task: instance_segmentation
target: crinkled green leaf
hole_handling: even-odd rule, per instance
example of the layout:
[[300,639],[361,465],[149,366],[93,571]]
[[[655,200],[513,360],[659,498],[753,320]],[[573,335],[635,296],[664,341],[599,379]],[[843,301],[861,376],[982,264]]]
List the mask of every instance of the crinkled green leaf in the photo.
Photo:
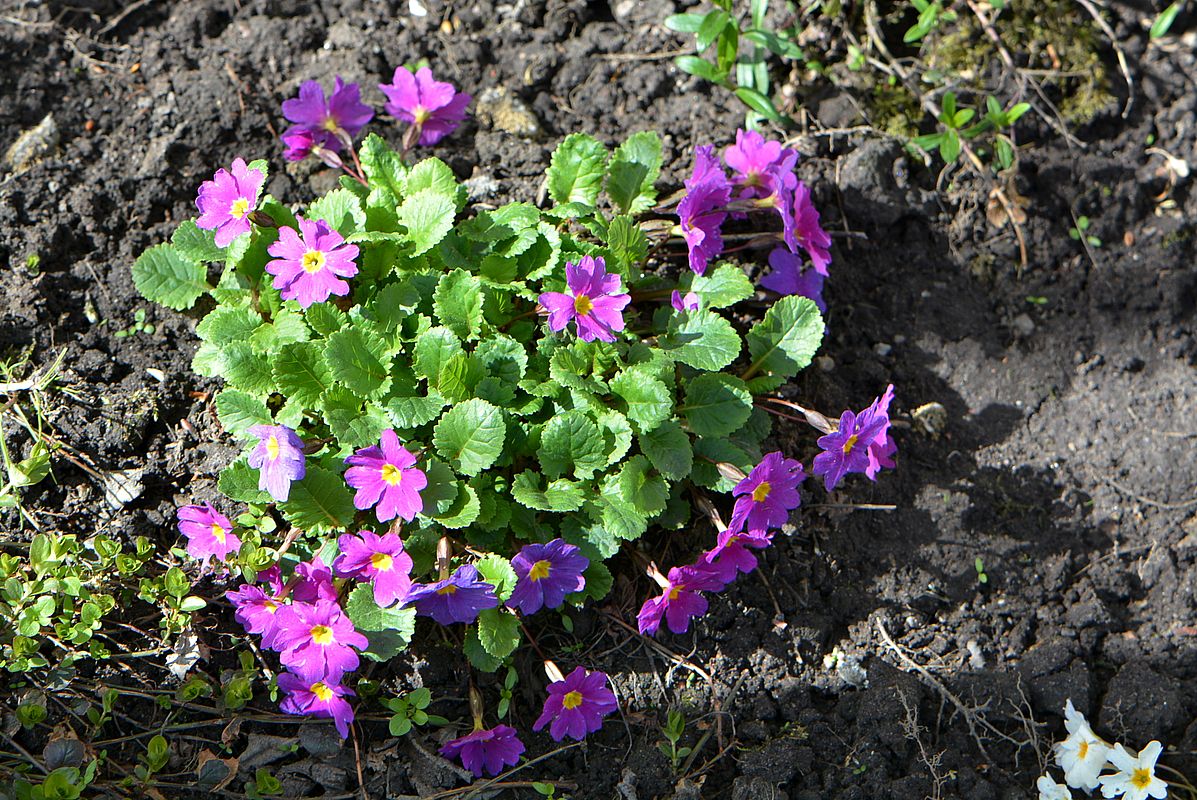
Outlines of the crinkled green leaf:
[[293,483],[287,500],[278,505],[283,515],[290,524],[310,534],[327,534],[347,529],[354,519],[353,495],[341,475],[309,462],[305,476],[301,481]]
[[638,214],[652,207],[656,199],[656,192],[653,185],[659,174],[662,161],[662,148],[659,135],[652,131],[643,131],[634,134],[618,147],[612,157],[607,172],[606,191],[613,203],[625,214]]
[[366,214],[358,197],[347,189],[341,188],[332,191],[312,203],[307,210],[306,218],[326,221],[329,226],[345,237],[365,228]]
[[528,357],[524,346],[511,337],[501,334],[497,334],[481,340],[475,348],[474,354],[490,375],[513,384],[523,379],[528,363]]
[[589,478],[597,470],[607,466],[607,458],[605,442],[598,426],[580,411],[566,411],[551,418],[545,425],[541,434],[541,444],[537,454],[543,473],[550,478],[557,478],[571,470],[576,478]]
[[638,438],[640,448],[657,470],[667,477],[674,480],[682,480],[690,474],[693,464],[693,451],[690,438],[674,420],[668,420],[651,431],[641,434]]
[[271,498],[269,494],[259,489],[259,471],[248,466],[246,460],[242,458],[230,464],[221,471],[218,480],[218,490],[224,495],[237,502],[263,504],[271,502]]
[[340,330],[348,325],[348,316],[335,306],[326,302],[313,304],[304,312],[306,321],[314,331],[322,336],[327,336]]
[[774,303],[765,314],[764,318],[749,331],[747,339],[752,362],[744,377],[748,378],[758,373],[786,378],[791,377],[809,365],[822,340],[824,329],[824,322],[814,302],[805,297],[785,296]]
[[258,352],[247,342],[232,342],[223,350],[223,374],[232,386],[255,395],[265,396],[274,391],[275,385],[269,357],[264,353]]
[[309,342],[300,342],[283,346],[280,351],[273,359],[273,374],[279,392],[288,399],[309,408],[314,407],[323,393],[333,386],[332,373],[321,354],[324,346]]
[[560,479],[550,482],[547,487],[541,488],[543,481],[542,476],[532,471],[525,471],[517,475],[512,485],[511,494],[516,501],[525,507],[537,510],[563,512],[576,510],[582,507],[585,496],[583,484],[565,479]]
[[630,449],[633,437],[633,432],[627,418],[620,412],[608,409],[597,416],[597,421],[603,431],[608,466],[621,460]]
[[755,290],[751,281],[740,267],[730,264],[722,264],[701,277],[687,271],[679,282],[679,289],[683,294],[692,291],[700,297],[700,307],[704,309],[713,309],[727,307],[753,296]]
[[515,587],[517,580],[517,575],[508,560],[496,554],[491,554],[475,562],[475,566],[484,580],[495,587],[496,595],[501,602],[507,601]]
[[209,288],[206,270],[202,263],[185,257],[171,244],[159,244],[148,249],[137,259],[132,268],[134,283],[139,292],[149,300],[179,311],[190,308]]
[[712,311],[700,310],[671,316],[669,333],[660,339],[660,345],[672,358],[693,368],[717,372],[732,363],[738,356],[742,347],[741,339],[726,319]]
[[386,344],[373,332],[357,327],[350,327],[329,336],[325,351],[325,359],[334,379],[361,396],[367,397],[381,394],[390,383],[390,359],[386,354]]
[[434,310],[439,321],[463,340],[475,340],[480,332],[483,319],[483,298],[481,282],[477,277],[461,269],[457,269],[441,276],[434,294]]
[[506,427],[502,411],[484,400],[472,399],[454,406],[443,416],[436,426],[433,439],[437,452],[459,472],[466,475],[475,475],[492,465],[502,453]]
[[199,262],[212,262],[224,260],[227,254],[226,248],[218,247],[215,243],[215,230],[200,229],[194,220],[190,219],[185,221],[176,229],[171,238],[171,243],[180,255],[186,259]]
[[445,399],[436,392],[431,392],[426,396],[408,396],[392,397],[387,401],[386,410],[395,426],[399,428],[414,428],[432,421],[439,416],[446,403]]
[[431,516],[446,529],[461,529],[473,524],[478,518],[480,511],[480,503],[476,491],[470,486],[463,483],[458,486],[458,494],[452,505],[444,512]]
[[268,323],[263,323],[254,330],[250,338],[250,343],[258,350],[270,353],[274,353],[285,345],[298,342],[306,342],[310,337],[310,331],[300,314],[283,309]]
[[401,195],[407,197],[425,190],[430,190],[455,202],[459,192],[459,187],[451,168],[438,158],[427,158],[414,165],[407,174]]
[[460,339],[453,331],[443,327],[433,327],[418,338],[415,344],[413,366],[416,374],[426,378],[435,383],[439,377],[440,370],[447,361],[457,355],[464,354]]
[[575,133],[566,137],[553,153],[547,173],[549,196],[559,205],[574,202],[594,206],[597,200],[605,170],[607,148],[592,136],[580,133]]
[[700,436],[723,436],[733,433],[746,423],[752,411],[752,397],[743,381],[733,376],[715,373],[698,375],[690,380],[686,386],[684,404],[678,409],[686,420],[692,432]]
[[477,626],[468,626],[463,645],[463,651],[472,665],[477,669],[483,672],[494,672],[502,665],[503,659],[491,655],[482,644],[480,640]]
[[359,156],[367,179],[372,186],[387,189],[396,200],[404,196],[407,171],[400,156],[381,137],[374,133],[369,133],[359,147]]
[[658,474],[653,473],[651,463],[644,455],[636,455],[625,461],[619,473],[619,486],[621,497],[647,518],[664,511],[669,492],[668,483]]
[[497,658],[505,658],[515,650],[520,641],[520,633],[519,620],[515,615],[500,608],[482,610],[479,615],[477,626],[479,640],[484,649],[491,655]]
[[758,459],[751,453],[724,438],[715,436],[708,438],[699,438],[694,441],[695,460],[690,479],[696,484],[720,492],[730,492],[738,481],[719,471],[717,464],[723,462],[731,464],[747,474],[752,468]]
[[261,315],[247,307],[221,305],[208,314],[196,327],[197,336],[204,341],[220,347],[235,342],[246,341],[263,322]]
[[416,608],[403,608],[401,602],[387,608],[380,608],[374,598],[373,586],[363,583],[354,588],[345,601],[345,612],[358,631],[365,635],[370,645],[362,654],[375,661],[387,661],[404,650],[414,635]]
[[434,189],[424,189],[409,196],[398,209],[399,222],[407,229],[407,238],[412,243],[414,256],[425,253],[437,245],[451,229],[456,215],[456,207],[453,200]]
[[218,418],[225,430],[234,435],[243,438],[248,436],[247,429],[256,425],[273,425],[273,418],[268,408],[260,398],[244,392],[225,387],[216,397],[216,406]]
[[621,399],[625,405],[624,412],[628,418],[639,431],[651,430],[670,416],[673,406],[671,394],[665,384],[645,370],[638,367],[633,367],[625,370],[610,381],[611,392]]

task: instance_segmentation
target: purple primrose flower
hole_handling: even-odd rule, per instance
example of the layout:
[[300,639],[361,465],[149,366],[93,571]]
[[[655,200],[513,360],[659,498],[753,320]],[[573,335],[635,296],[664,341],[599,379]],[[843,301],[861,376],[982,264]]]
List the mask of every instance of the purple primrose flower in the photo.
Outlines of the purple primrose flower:
[[673,633],[679,634],[687,632],[691,619],[705,614],[708,608],[708,601],[702,596],[701,591],[720,591],[726,586],[713,566],[704,564],[670,568],[668,580],[661,596],[652,598],[645,602],[638,615],[639,633],[655,634],[659,628],[663,617]]
[[439,750],[440,754],[448,758],[460,757],[463,765],[473,773],[475,777],[482,777],[484,773],[494,776],[499,774],[505,766],[514,766],[525,749],[523,743],[518,739],[516,730],[509,726],[500,724],[492,729],[477,728],[469,734],[447,742]]
[[798,507],[802,501],[797,487],[806,477],[801,463],[796,460],[785,458],[779,451],[765,455],[749,474],[734,487],[733,494],[737,498],[729,526],[732,531],[764,532],[772,528],[780,528],[788,520],[790,511]]
[[714,568],[720,580],[729,584],[736,578],[738,573],[746,574],[756,569],[758,562],[756,557],[750,549],[763,549],[772,545],[772,534],[764,531],[748,533],[729,530],[720,531],[716,546],[703,554],[702,560]]
[[419,492],[428,486],[427,475],[415,466],[417,458],[400,444],[394,429],[382,431],[380,444],[360,449],[344,460],[350,467],[344,475],[348,485],[357,490],[354,500],[355,507],[361,511],[376,506],[376,516],[381,523],[399,517],[410,523],[423,509],[423,502]]
[[333,576],[330,568],[319,556],[315,556],[308,562],[303,562],[295,566],[293,578],[294,582],[290,597],[296,601],[303,603],[313,603],[319,600],[338,601],[338,594],[333,582]]
[[334,561],[332,566],[338,576],[372,582],[375,601],[380,607],[387,607],[405,598],[411,585],[410,572],[414,562],[405,551],[402,542],[397,534],[389,533],[381,537],[371,531],[363,530],[356,536],[349,534],[340,535],[338,541],[341,552]]
[[249,428],[248,432],[260,440],[248,458],[248,465],[259,470],[259,489],[268,492],[275,501],[282,502],[288,498],[291,483],[302,479],[307,474],[302,441],[295,431],[285,425],[257,425]]
[[384,109],[396,118],[419,127],[420,133],[418,145],[429,146],[435,144],[458,127],[465,116],[465,110],[471,99],[470,95],[458,92],[451,83],[434,80],[429,67],[422,67],[415,74],[403,67],[396,67],[391,84],[380,84],[379,88],[389,98]]
[[539,302],[548,312],[548,326],[553,333],[563,331],[571,320],[575,322],[578,337],[587,342],[595,340],[616,342],[615,332],[624,330],[623,310],[630,302],[630,295],[621,291],[619,274],[608,274],[603,257],[583,256],[578,263],[566,262],[567,293],[545,292],[539,296]]
[[787,225],[785,240],[791,251],[796,253],[799,246],[806,251],[816,272],[826,277],[831,259],[829,248],[832,242],[830,237],[821,226],[819,213],[811,201],[809,188],[799,181],[793,192],[792,205],[793,225]]
[[334,600],[319,600],[314,604],[294,603],[278,610],[278,628],[273,643],[274,649],[280,651],[282,663],[303,677],[322,676],[325,681],[338,682],[341,676],[356,669],[361,661],[354,648],[363,649],[368,648],[368,640],[354,628],[353,624]]
[[279,674],[277,681],[278,687],[287,694],[280,702],[280,710],[287,714],[312,716],[332,719],[341,738],[348,738],[350,725],[355,717],[352,707],[344,697],[356,694],[350,689],[340,685],[339,681],[328,679],[311,680],[289,672]]
[[894,387],[890,383],[881,397],[877,398],[871,406],[861,414],[869,414],[875,421],[880,420],[884,421],[882,428],[869,443],[868,448],[869,465],[865,469],[865,475],[873,481],[882,468],[894,468],[895,464],[892,457],[898,450],[890,432],[889,408],[894,396]]
[[544,608],[552,609],[561,606],[567,594],[585,589],[585,580],[582,573],[589,565],[589,560],[581,554],[580,549],[559,538],[544,544],[530,544],[525,546],[510,561],[518,579],[516,586],[506,603],[510,608],[518,608],[523,615],[533,614]]
[[256,207],[265,176],[260,169],[249,169],[244,159],[238,158],[233,161],[231,171],[218,170],[211,181],[204,182],[197,193],[196,204],[200,214],[195,223],[200,229],[215,230],[215,244],[219,247],[226,247],[240,236],[251,231],[252,225],[249,215]]
[[726,208],[731,196],[731,185],[713,153],[713,146],[701,146],[696,148],[695,167],[692,177],[685,182],[688,191],[677,207],[682,234],[687,246],[691,271],[699,275],[703,274],[709,261],[719,255],[723,249],[721,227],[727,216]]
[[346,84],[337,76],[331,95],[326,99],[323,89],[317,81],[306,81],[301,85],[298,97],[283,101],[282,108],[285,118],[294,124],[281,137],[288,148],[284,156],[291,161],[302,160],[315,148],[338,152],[354,138],[374,116],[373,110],[360,101],[360,87],[356,83]]
[[279,289],[282,300],[297,300],[300,306],[305,309],[315,303],[326,301],[330,295],[344,296],[349,293],[349,284],[341,279],[355,276],[359,272],[354,260],[360,251],[356,245],[344,243],[344,238],[323,220],[313,220],[297,217],[301,234],[286,226],[279,229],[279,239],[268,247],[268,253],[276,258],[266,264],[265,271],[274,276],[273,287]]
[[430,584],[412,584],[405,601],[404,606],[414,605],[418,615],[431,617],[440,625],[449,625],[457,622],[470,623],[476,619],[481,610],[494,608],[499,605],[494,586],[480,579],[477,568],[470,563],[459,567],[449,578]]
[[877,417],[869,408],[858,415],[846,409],[841,416],[838,429],[819,438],[817,444],[824,451],[815,456],[812,468],[812,474],[823,476],[826,491],[831,492],[848,473],[864,473],[870,468],[869,447],[888,428],[888,417]]
[[743,190],[738,197],[745,199],[769,197],[779,191],[792,191],[797,183],[793,170],[798,158],[796,151],[783,147],[779,142],[767,140],[757,131],[737,130],[735,144],[725,148],[724,158],[728,166],[733,172],[733,182]]
[[549,735],[559,743],[566,735],[578,741],[602,727],[604,717],[618,709],[618,701],[608,685],[608,676],[600,671],[588,672],[580,665],[561,681],[551,683],[547,688],[548,695],[541,714],[532,728],[538,731],[550,722]]
[[773,270],[759,282],[763,287],[783,295],[794,295],[806,297],[814,302],[821,313],[826,314],[827,306],[822,296],[825,276],[814,269],[804,269],[802,258],[783,247],[777,247],[770,253],[769,262]]
[[185,506],[178,509],[178,529],[188,540],[186,551],[191,557],[201,560],[205,567],[213,556],[220,561],[226,561],[230,554],[236,554],[240,550],[241,542],[237,536],[232,533],[233,526],[230,520],[206,502],[203,506],[193,505]]
[[700,298],[695,292],[687,292],[684,296],[677,290],[673,290],[671,297],[671,304],[674,309],[680,312],[695,310],[700,309]]
[[271,648],[274,636],[277,630],[278,612],[284,605],[283,601],[277,598],[277,593],[268,593],[261,588],[251,584],[243,584],[238,590],[226,592],[226,597],[235,607],[235,619],[243,626],[247,633],[261,635],[263,646]]

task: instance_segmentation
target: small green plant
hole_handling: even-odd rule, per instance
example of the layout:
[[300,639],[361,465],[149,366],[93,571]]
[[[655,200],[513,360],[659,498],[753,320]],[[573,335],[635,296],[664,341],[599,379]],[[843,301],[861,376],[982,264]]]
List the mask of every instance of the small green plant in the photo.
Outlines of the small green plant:
[[984,566],[982,558],[978,556],[975,558],[974,565],[977,575],[978,583],[983,585],[987,584],[989,579]]
[[[27,523],[36,529],[39,527],[35,519],[21,503],[20,493],[38,484],[51,474],[51,454],[55,446],[46,429],[45,411],[48,402],[47,397],[60,371],[66,352],[64,349],[50,364],[41,370],[28,373],[28,352],[17,358],[0,360],[0,395],[8,395],[11,399],[0,408],[0,457],[5,469],[4,479],[0,483],[0,510],[13,509],[17,511],[22,524]],[[26,432],[33,443],[26,458],[19,458],[11,452],[7,443],[4,423],[6,419],[13,421]]]
[[255,771],[254,781],[246,783],[245,790],[246,796],[254,800],[280,795],[282,791],[282,783],[265,768],[260,768]]
[[691,748],[683,746],[679,748],[679,743],[684,733],[685,727],[685,717],[679,710],[669,710],[666,725],[661,729],[666,741],[659,742],[659,748],[664,755],[670,759],[673,769],[677,772],[683,760],[691,753]]
[[394,736],[403,736],[410,732],[414,726],[421,726],[427,724],[443,725],[447,722],[444,718],[428,714],[426,710],[431,702],[431,693],[429,689],[421,687],[403,696],[382,700],[382,704],[394,713],[389,722],[390,733]]
[[60,767],[50,772],[36,784],[23,779],[15,780],[14,787],[16,800],[75,800],[84,796],[84,790],[88,788],[94,779],[98,766],[98,760],[92,760],[83,770],[73,767]]
[[953,22],[957,19],[955,11],[945,10],[942,4],[937,0],[930,2],[926,0],[911,0],[911,5],[918,11],[918,19],[904,34],[903,41],[908,44],[918,42],[938,27],[941,22]]
[[1177,16],[1184,6],[1183,0],[1178,0],[1172,3],[1159,14],[1151,26],[1149,34],[1151,39],[1156,39],[1161,38],[1168,33]]
[[1102,245],[1102,240],[1098,237],[1087,232],[1091,226],[1091,220],[1086,216],[1080,216],[1075,218],[1075,223],[1073,227],[1069,229],[1069,237],[1075,241],[1083,241],[1093,248],[1100,248]]
[[916,137],[912,143],[925,150],[937,149],[945,163],[954,163],[962,153],[962,141],[974,139],[987,132],[995,132],[993,149],[996,166],[1003,170],[1011,168],[1014,161],[1014,145],[1010,136],[1001,132],[1012,126],[1031,107],[1026,103],[1018,103],[1005,110],[994,97],[986,97],[986,113],[976,124],[968,125],[976,117],[976,110],[968,108],[958,108],[956,93],[949,91],[943,95],[938,120],[943,127],[941,132]]
[[152,335],[156,330],[155,325],[145,322],[146,314],[145,309],[140,308],[135,310],[134,315],[134,321],[128,328],[118,331],[114,334],[115,338],[123,338],[139,334],[143,334]]

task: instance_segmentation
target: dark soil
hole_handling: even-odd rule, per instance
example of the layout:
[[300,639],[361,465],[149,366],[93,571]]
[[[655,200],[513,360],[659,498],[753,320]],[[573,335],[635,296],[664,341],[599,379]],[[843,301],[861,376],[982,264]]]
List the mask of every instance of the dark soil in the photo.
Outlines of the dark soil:
[[[802,170],[831,229],[858,233],[837,239],[824,357],[785,393],[829,413],[866,404],[890,382],[896,384],[900,467],[873,483],[853,479],[829,499],[811,481],[797,527],[765,556],[763,572],[722,595],[690,636],[661,636],[657,648],[623,628],[651,587],[626,564],[608,606],[579,617],[572,637],[547,622],[540,636],[565,668],[580,662],[612,673],[625,713],[585,744],[524,769],[516,778],[572,781],[578,798],[1029,798],[1068,697],[1106,734],[1136,748],[1155,738],[1170,747],[1165,761],[1193,776],[1197,746],[1197,537],[1196,239],[1197,198],[1183,177],[1171,191],[1145,141],[1197,166],[1197,66],[1191,32],[1150,46],[1140,19],[1154,12],[1115,2],[1109,15],[1137,81],[1128,118],[1118,102],[1068,144],[1047,131],[1022,154],[1017,186],[1027,198],[1028,265],[1021,270],[1013,230],[986,222],[987,185],[958,170],[942,182],[890,140],[862,135],[801,138]],[[475,94],[501,86],[539,118],[539,136],[523,139],[478,120],[436,149],[488,204],[534,197],[555,141],[577,129],[613,142],[650,127],[665,139],[667,185],[681,185],[696,143],[730,141],[743,110],[724,92],[677,71],[667,57],[685,43],[660,25],[675,3],[562,0],[452,4],[424,0],[431,14],[413,19],[402,2],[276,0],[50,4],[9,1],[0,13],[0,150],[52,112],[61,141],[23,173],[0,168],[0,346],[32,346],[35,364],[66,348],[65,378],[75,392],[50,414],[58,434],[101,474],[120,473],[136,495],[114,509],[96,477],[63,460],[28,502],[48,529],[172,540],[175,506],[216,497],[215,475],[231,456],[209,401],[215,384],[190,373],[196,318],[147,305],[132,288],[132,259],[192,214],[196,186],[236,156],[271,159],[270,193],[300,203],[330,185],[328,171],[282,163],[279,104],[305,79],[379,82],[399,63],[428,57],[437,75]],[[330,750],[324,726],[301,727],[299,754],[286,755],[266,735],[293,735],[296,727],[247,723],[228,738],[244,769],[271,762],[290,796],[348,795],[359,785],[352,750]],[[435,757],[432,735],[392,741],[382,723],[365,723],[362,759],[368,797],[434,793],[460,780]],[[463,659],[425,637],[416,662],[372,675],[432,686],[437,697],[464,698]],[[702,745],[684,780],[658,748],[666,708],[686,711],[686,746]],[[521,658],[513,724],[529,731],[542,683],[534,653]],[[215,677],[237,641],[219,633],[228,620],[200,617]],[[806,461],[815,449],[811,430],[778,421],[779,445]],[[682,561],[711,538],[701,527],[667,542],[663,563]],[[187,785],[201,744],[180,738],[171,770]],[[1103,246],[1087,251],[1067,234],[1075,215],[1088,215]],[[947,424],[935,435],[922,424],[929,402],[943,405]],[[156,332],[117,338],[142,308]],[[527,736],[531,758],[553,750],[547,735]],[[462,719],[464,701],[443,700],[435,710]],[[165,673],[145,664],[149,682],[170,685]],[[893,511],[845,508],[845,504],[893,505]],[[40,256],[40,275],[25,268],[28,256]]]

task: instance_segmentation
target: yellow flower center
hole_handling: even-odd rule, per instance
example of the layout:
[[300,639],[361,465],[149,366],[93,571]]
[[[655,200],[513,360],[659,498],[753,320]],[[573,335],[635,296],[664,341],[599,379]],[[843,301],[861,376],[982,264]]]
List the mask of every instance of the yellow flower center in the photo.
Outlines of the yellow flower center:
[[1138,768],[1133,771],[1130,781],[1137,789],[1142,790],[1146,789],[1152,783],[1153,777],[1151,771],[1143,768]]
[[858,435],[854,434],[845,441],[842,449],[844,455],[850,454],[858,442]]
[[266,610],[272,614],[276,612],[279,607],[279,604],[273,600],[267,599],[263,605]]
[[380,571],[390,571],[393,566],[393,557],[386,553],[376,552],[370,558],[372,566]]
[[212,523],[212,535],[220,544],[224,544],[228,533],[222,526],[216,523]]
[[308,274],[313,274],[323,269],[325,262],[325,255],[322,251],[316,250],[309,250],[303,256],[301,262],[302,267]]
[[333,692],[322,682],[317,682],[311,685],[310,690],[317,698],[323,702],[329,701],[333,696]]
[[416,124],[424,124],[431,117],[431,112],[422,106],[417,106],[413,112],[413,117]]
[[402,471],[393,464],[387,463],[381,469],[381,479],[392,486],[399,486],[402,480]]
[[277,436],[271,434],[266,443],[266,448],[269,460],[273,461],[278,459],[280,448]]
[[317,644],[322,645],[327,645],[332,643],[334,639],[332,629],[324,625],[315,625],[310,630],[311,639]]
[[331,116],[327,116],[321,126],[326,130],[333,133],[337,132],[339,128],[337,121]]
[[539,581],[548,577],[550,573],[551,563],[547,560],[539,560],[533,564],[529,571],[528,578],[534,581]]
[[1089,741],[1082,741],[1078,748],[1078,760],[1085,760],[1089,749]]
[[436,590],[436,594],[441,595],[452,595],[456,593],[458,587],[454,584],[450,583]]
[[591,299],[585,295],[580,295],[575,298],[574,307],[576,313],[583,316],[589,314],[593,309],[594,305]]
[[577,691],[571,691],[564,696],[562,700],[562,704],[565,709],[573,709],[581,705],[583,701],[583,697],[581,693]]
[[670,602],[676,600],[679,595],[681,590],[677,587],[670,586],[670,587],[667,593],[667,598]]
[[241,219],[245,217],[249,210],[250,202],[245,198],[239,198],[231,204],[230,213],[234,218]]
[[752,493],[752,499],[758,503],[764,502],[768,497],[772,487],[768,481],[763,482],[754,489]]

